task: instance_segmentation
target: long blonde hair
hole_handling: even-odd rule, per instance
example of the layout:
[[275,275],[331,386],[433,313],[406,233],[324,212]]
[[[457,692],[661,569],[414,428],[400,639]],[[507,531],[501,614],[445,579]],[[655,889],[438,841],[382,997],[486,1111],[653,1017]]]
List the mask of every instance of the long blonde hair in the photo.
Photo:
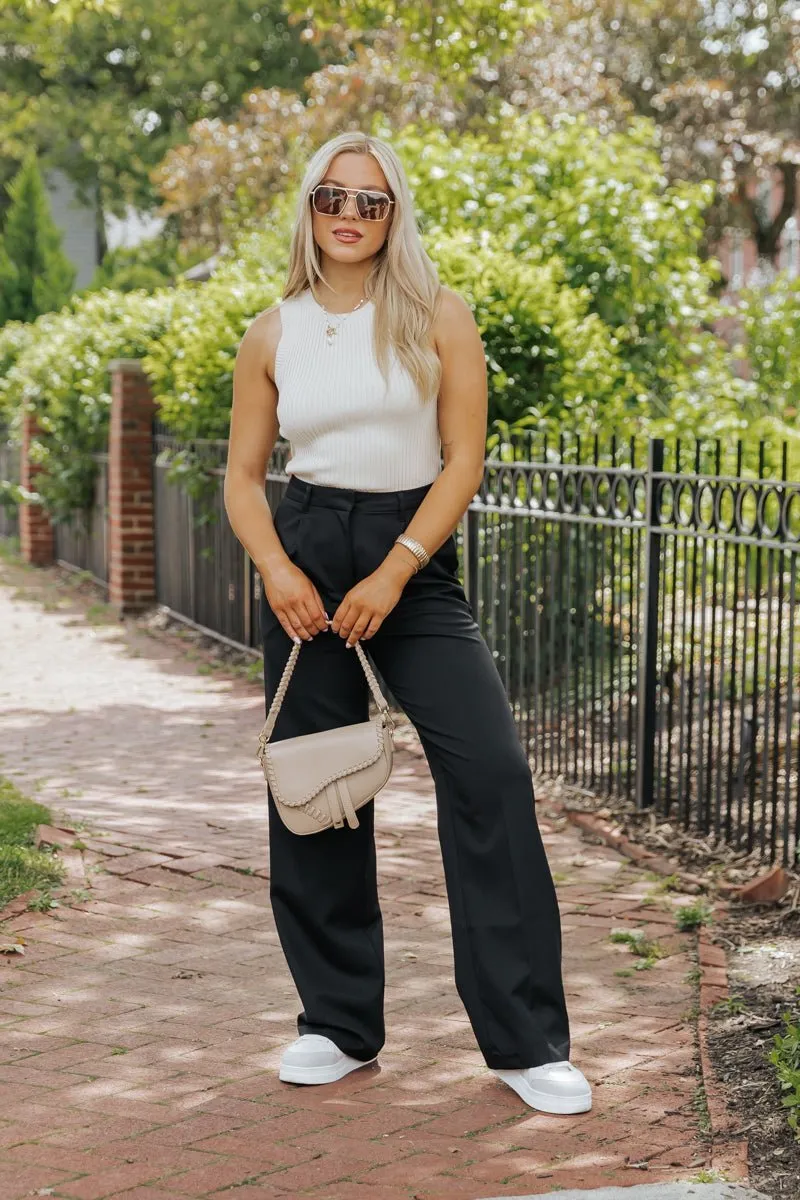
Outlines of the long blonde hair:
[[417,228],[412,196],[403,167],[394,149],[382,139],[358,132],[344,132],[330,139],[312,155],[300,186],[297,210],[292,232],[284,300],[297,295],[321,279],[326,283],[321,269],[319,248],[313,238],[310,193],[324,177],[333,158],[343,152],[371,154],[382,168],[395,204],[389,232],[365,280],[365,296],[374,302],[374,347],[376,359],[384,380],[388,381],[389,352],[391,347],[415,384],[423,400],[436,398],[440,386],[441,362],[427,339],[440,301],[441,287],[436,268],[423,246]]

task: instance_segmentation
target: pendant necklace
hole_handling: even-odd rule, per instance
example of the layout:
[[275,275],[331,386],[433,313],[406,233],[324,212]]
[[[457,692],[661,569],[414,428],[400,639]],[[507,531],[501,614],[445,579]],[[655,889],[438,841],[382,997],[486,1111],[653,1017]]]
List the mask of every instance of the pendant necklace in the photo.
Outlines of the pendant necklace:
[[[327,321],[325,332],[326,336],[327,345],[331,346],[334,342],[334,338],[344,321],[355,313],[361,306],[367,302],[367,298],[363,297],[350,313],[342,314],[330,314],[321,304],[320,306],[325,314]],[[342,316],[337,325],[332,320],[333,316]]]

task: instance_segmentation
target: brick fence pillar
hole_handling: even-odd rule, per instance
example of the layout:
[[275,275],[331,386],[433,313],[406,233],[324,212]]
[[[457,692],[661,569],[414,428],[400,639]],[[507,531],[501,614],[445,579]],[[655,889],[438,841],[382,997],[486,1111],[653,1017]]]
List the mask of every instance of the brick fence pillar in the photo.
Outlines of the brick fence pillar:
[[140,611],[155,601],[155,566],[152,431],[154,401],[148,380],[138,360],[116,359],[109,363],[112,399],[109,444],[108,552],[109,602],[119,614]]
[[[53,564],[55,552],[53,526],[45,509],[39,504],[31,502],[22,502],[19,512],[20,549],[24,561],[32,565],[43,566]],[[30,444],[39,429],[35,413],[27,412],[23,415],[20,469],[20,486],[29,491],[36,491],[35,476],[40,469],[39,465],[30,461]]]

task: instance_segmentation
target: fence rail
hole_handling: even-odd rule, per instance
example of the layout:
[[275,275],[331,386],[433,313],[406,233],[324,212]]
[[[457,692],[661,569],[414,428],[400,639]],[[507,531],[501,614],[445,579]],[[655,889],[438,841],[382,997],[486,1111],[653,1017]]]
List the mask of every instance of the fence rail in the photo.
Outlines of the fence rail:
[[87,572],[99,584],[107,586],[109,577],[108,566],[108,454],[103,452],[92,455],[97,467],[92,508],[84,513],[76,513],[67,520],[54,522],[54,547],[56,560],[76,567]]
[[[201,461],[214,485],[205,497],[196,498],[168,479],[171,458],[188,448],[156,422],[154,428],[155,585],[157,601],[194,623],[250,649],[260,648],[261,638],[258,620],[261,579],[251,560],[229,526],[223,503],[223,484],[228,441],[211,439],[190,443],[192,455]],[[271,459],[265,484],[268,503],[274,512],[289,478],[281,471],[289,448],[279,443]]]
[[472,607],[495,656],[534,768],[604,794],[622,796],[769,861],[797,862],[800,837],[800,627],[797,580],[800,545],[800,483],[787,481],[784,448],[782,478],[766,478],[764,446],[760,446],[758,477],[744,475],[741,444],[733,473],[723,471],[721,445],[696,445],[692,462],[675,446],[672,469],[665,469],[665,444],[653,439],[644,465],[636,464],[634,444],[626,446],[626,465],[601,465],[595,448],[594,461],[553,461],[553,454],[487,463],[482,487],[466,514],[464,572]]
[[[692,449],[652,439],[646,447],[612,440],[604,457],[596,441],[585,450],[579,441],[553,443],[527,435],[486,459],[483,482],[455,532],[465,590],[504,682],[520,736],[536,771],[584,786],[599,795],[622,797],[769,862],[800,862],[800,606],[797,581],[800,546],[800,482],[788,480],[785,446],[779,470],[768,471],[764,444],[757,447],[756,466],[746,465],[741,442],[724,453],[720,442],[697,442]],[[259,649],[260,578],[227,521],[222,496],[228,442],[207,440],[184,446],[156,423],[153,436],[157,600],[179,615],[244,647]],[[167,478],[168,458],[185,450],[202,457],[211,481],[210,499],[201,500]],[[67,530],[57,533],[60,553],[106,579],[99,520],[90,542],[66,544]],[[269,464],[264,488],[272,512],[285,490],[288,446],[279,440]],[[95,505],[98,517],[103,507],[102,455]]]
[[787,481],[785,456],[782,479],[764,478],[763,446],[757,480],[699,472],[696,462],[688,470],[654,471],[655,504],[651,527],[652,553],[659,565],[660,588],[654,602],[656,660],[646,687],[655,694],[655,724],[646,731],[647,742],[655,745],[647,786],[653,792],[659,808],[750,851],[756,847],[761,857],[795,862],[800,836],[800,628],[798,621],[797,573],[800,550],[800,484]]

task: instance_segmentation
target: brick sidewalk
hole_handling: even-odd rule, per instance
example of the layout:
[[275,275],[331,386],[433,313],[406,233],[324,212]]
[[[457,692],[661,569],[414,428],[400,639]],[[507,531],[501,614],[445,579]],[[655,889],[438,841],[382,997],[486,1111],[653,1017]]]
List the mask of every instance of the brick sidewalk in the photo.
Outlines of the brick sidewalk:
[[[562,1188],[690,1179],[711,1162],[697,1107],[692,935],[676,933],[671,906],[688,899],[670,893],[643,904],[654,883],[610,849],[587,844],[539,799],[539,818],[559,892],[574,1059],[594,1085],[594,1109],[575,1118],[534,1113],[485,1068],[455,988],[449,926],[431,780],[417,746],[397,752],[392,781],[376,800],[380,892],[385,925],[387,1042],[378,1063],[325,1087],[297,1087],[276,1079],[281,1047],[294,1038],[300,1005],[279,945],[268,902],[266,801],[254,751],[263,715],[263,689],[219,672],[200,674],[174,638],[151,637],[133,622],[91,625],[75,607],[47,610],[38,599],[49,573],[0,564],[3,659],[0,681],[0,772],[52,808],[56,822],[81,821],[93,898],[79,905],[12,917],[1,928],[26,938],[25,956],[0,955],[0,1192],[5,1200],[37,1193],[86,1200],[112,1195],[132,1200],[231,1195],[240,1200],[310,1196],[331,1200],[475,1200],[487,1196],[543,1194]],[[647,971],[631,970],[637,959],[607,937],[615,927],[643,928],[668,954]]]

